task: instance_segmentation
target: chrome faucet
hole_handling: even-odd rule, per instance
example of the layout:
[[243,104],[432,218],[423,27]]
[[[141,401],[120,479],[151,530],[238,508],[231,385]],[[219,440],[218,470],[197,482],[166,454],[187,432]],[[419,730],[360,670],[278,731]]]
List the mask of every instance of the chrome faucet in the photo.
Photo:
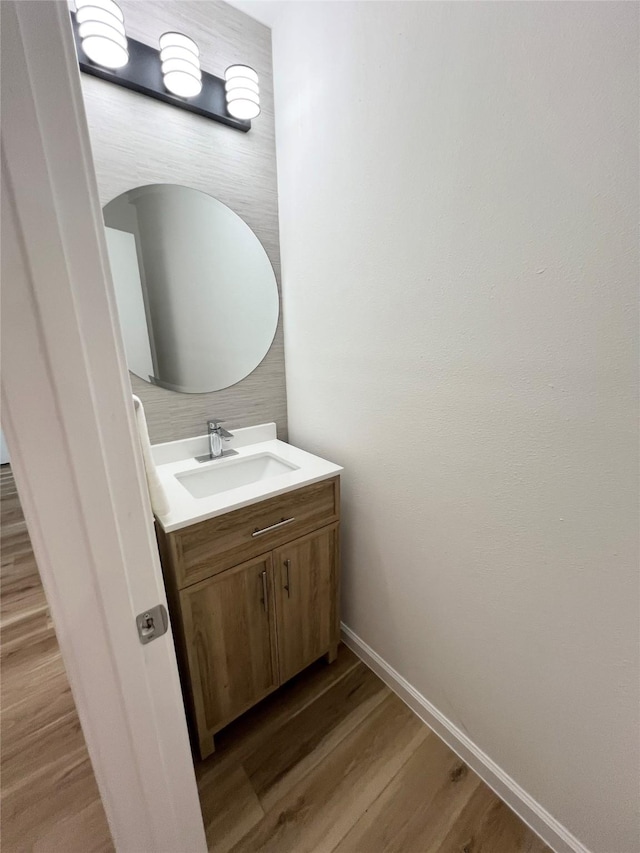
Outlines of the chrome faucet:
[[208,423],[208,434],[209,440],[210,458],[214,459],[222,457],[224,453],[223,446],[223,441],[229,441],[233,435],[221,426],[222,421],[210,420]]
[[207,422],[208,428],[209,452],[210,453],[195,457],[198,462],[206,462],[228,456],[237,455],[237,451],[232,449],[223,450],[223,441],[229,441],[234,435],[221,426],[222,421],[212,419]]

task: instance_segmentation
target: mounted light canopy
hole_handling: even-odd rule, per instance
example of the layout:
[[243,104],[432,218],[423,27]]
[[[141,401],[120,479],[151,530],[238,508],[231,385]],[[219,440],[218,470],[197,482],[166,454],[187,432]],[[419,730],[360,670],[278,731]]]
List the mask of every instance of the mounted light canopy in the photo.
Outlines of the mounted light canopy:
[[245,65],[232,65],[225,70],[225,86],[227,109],[230,115],[240,120],[250,120],[257,117],[260,113],[259,88],[259,78],[254,69]]
[[76,0],[76,18],[82,50],[92,62],[109,69],[119,69],[129,62],[128,44],[124,24],[124,15],[115,0]]
[[199,50],[195,42],[186,35],[176,32],[166,32],[160,38],[160,56],[164,85],[172,94],[185,98],[191,98],[196,96],[202,91],[202,75],[200,67]]

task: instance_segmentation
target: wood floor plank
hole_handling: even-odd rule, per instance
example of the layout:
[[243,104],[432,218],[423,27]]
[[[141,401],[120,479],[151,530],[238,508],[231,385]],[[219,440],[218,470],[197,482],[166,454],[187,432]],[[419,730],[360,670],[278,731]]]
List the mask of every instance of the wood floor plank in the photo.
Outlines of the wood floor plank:
[[552,853],[546,845],[482,782],[474,792],[458,820],[441,840],[437,849],[443,853],[513,853]]
[[[46,772],[29,776],[27,785],[16,786],[2,795],[2,848],[13,853],[32,850],[39,843],[43,844],[50,833],[64,821],[74,823],[87,807],[96,802],[101,804],[93,772],[85,747],[66,755],[54,765],[47,765]],[[96,839],[93,831],[90,839],[85,839],[80,835],[70,841],[72,850],[83,853],[85,846],[91,845]],[[103,832],[105,843],[110,836]]]
[[83,749],[84,743],[75,705],[68,686],[61,685],[56,695],[43,691],[38,704],[32,701],[32,696],[27,697],[25,701],[12,707],[9,712],[2,712],[5,719],[0,753],[2,765],[2,790],[6,792],[18,786],[29,785],[31,777],[39,774],[74,752]]
[[378,853],[404,853],[436,850],[433,839],[444,835],[453,824],[473,793],[481,783],[475,775],[468,772],[464,763],[432,732],[410,758],[377,799],[359,819],[333,853],[359,853],[366,850]]
[[252,829],[264,816],[264,811],[243,767],[239,764],[232,766],[227,765],[210,767],[206,773],[201,774],[198,784],[209,853],[226,853]]
[[46,608],[46,600],[31,548],[30,541],[23,524],[21,535],[8,536],[3,530],[2,541],[2,562],[0,574],[0,618],[2,626],[11,618],[21,618],[29,611]]
[[48,628],[41,632],[28,631],[21,636],[15,636],[10,648],[2,651],[2,691],[0,697],[1,708],[6,709],[23,700],[34,684],[44,685],[50,684],[54,690],[56,684],[61,678],[67,682],[66,673],[53,628]]
[[384,699],[347,739],[342,740],[330,754],[268,812],[260,823],[234,848],[235,853],[248,853],[252,851],[269,851],[273,853],[330,853],[351,828],[362,812],[368,808],[427,736],[428,730],[396,696],[392,694]]
[[359,664],[315,701],[288,721],[242,763],[263,806],[267,810],[279,800],[314,767],[318,764],[371,713],[374,708],[390,695],[389,689],[364,664]]
[[113,846],[110,837],[106,837],[104,831],[104,812],[100,801],[95,800],[75,814],[66,814],[55,822],[36,838],[31,849],[35,853],[111,853]]

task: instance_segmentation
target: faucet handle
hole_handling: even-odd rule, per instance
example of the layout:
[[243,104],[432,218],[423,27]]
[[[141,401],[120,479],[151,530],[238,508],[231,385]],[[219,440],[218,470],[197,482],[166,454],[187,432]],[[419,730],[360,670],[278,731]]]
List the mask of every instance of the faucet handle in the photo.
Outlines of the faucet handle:
[[220,425],[226,421],[214,419],[208,420],[208,428],[210,433],[215,432],[222,440],[229,441],[233,436],[233,434],[229,432]]

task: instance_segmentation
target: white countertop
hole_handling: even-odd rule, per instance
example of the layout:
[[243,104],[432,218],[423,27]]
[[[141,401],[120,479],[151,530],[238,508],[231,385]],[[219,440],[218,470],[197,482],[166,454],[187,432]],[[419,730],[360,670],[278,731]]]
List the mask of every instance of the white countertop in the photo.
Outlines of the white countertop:
[[[157,471],[168,498],[171,509],[168,514],[156,517],[165,532],[172,532],[187,526],[298,488],[336,476],[342,471],[342,467],[276,439],[276,424],[265,424],[257,426],[235,430],[232,439],[224,444],[224,449],[235,449],[238,455],[200,464],[194,457],[208,453],[208,435],[151,446]],[[215,494],[197,498],[192,495],[176,476],[221,465],[259,453],[273,454],[293,466],[295,470]]]

